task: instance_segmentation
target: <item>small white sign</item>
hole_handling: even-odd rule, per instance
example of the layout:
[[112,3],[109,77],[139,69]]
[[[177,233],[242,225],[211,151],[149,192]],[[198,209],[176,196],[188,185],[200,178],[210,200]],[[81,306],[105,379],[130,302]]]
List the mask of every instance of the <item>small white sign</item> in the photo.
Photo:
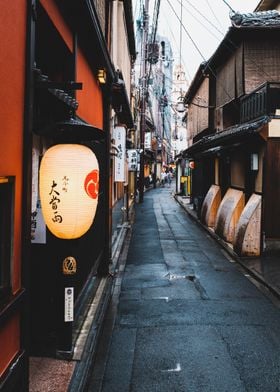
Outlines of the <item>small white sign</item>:
[[128,171],[137,171],[137,163],[138,158],[137,156],[138,154],[136,149],[129,149],[128,151],[127,149],[128,166]]
[[[32,151],[32,192],[31,205],[31,209],[32,213],[36,212],[38,196],[38,182],[39,162],[39,149],[33,146]],[[36,142],[36,137],[35,140]]]
[[72,287],[65,287],[65,297],[64,316],[64,321],[66,322],[70,322],[74,321],[74,288]]
[[114,137],[116,146],[118,150],[117,155],[115,158],[115,181],[118,182],[125,182],[125,159],[126,153],[125,155],[126,143],[126,131],[125,127],[120,126],[116,126],[114,130]]
[[145,149],[151,149],[151,132],[145,132]]
[[37,202],[37,207],[35,211],[31,213],[31,242],[33,243],[42,244],[46,244],[46,225],[43,216],[42,212],[41,203],[39,199]]

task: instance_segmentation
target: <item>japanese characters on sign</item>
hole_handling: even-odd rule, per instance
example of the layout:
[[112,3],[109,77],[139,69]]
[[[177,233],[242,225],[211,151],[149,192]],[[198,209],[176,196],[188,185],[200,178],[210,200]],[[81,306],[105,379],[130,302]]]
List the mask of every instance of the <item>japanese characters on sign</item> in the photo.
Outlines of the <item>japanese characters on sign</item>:
[[64,304],[64,321],[66,322],[70,322],[74,321],[74,288],[72,287],[65,287]]
[[46,242],[46,225],[43,218],[41,204],[40,200],[38,200],[36,209],[31,213],[31,241],[32,243],[45,244]]
[[125,127],[121,126],[117,126],[114,130],[114,134],[115,144],[117,148],[117,154],[115,158],[115,181],[118,182],[125,182],[125,166],[126,152],[125,154],[126,131]]
[[151,132],[145,132],[145,139],[144,143],[145,149],[151,149]]
[[137,171],[137,162],[138,158],[137,156],[138,154],[136,149],[131,149],[127,150],[128,168],[129,171]]

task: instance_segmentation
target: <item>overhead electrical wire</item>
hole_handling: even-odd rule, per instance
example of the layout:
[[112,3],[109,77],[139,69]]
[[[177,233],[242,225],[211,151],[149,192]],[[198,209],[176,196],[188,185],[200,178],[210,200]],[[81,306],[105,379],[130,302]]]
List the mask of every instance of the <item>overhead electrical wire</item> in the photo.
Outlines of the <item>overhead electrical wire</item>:
[[200,108],[211,109],[215,109],[215,106],[204,105],[198,104],[192,101],[191,105],[192,105],[196,106]]
[[[188,0],[184,0],[187,1],[189,5],[193,8],[209,23],[223,36],[224,36],[224,33],[219,29],[207,18]],[[248,56],[248,60],[253,64],[255,65],[259,74],[262,74],[268,77],[270,77],[270,75],[265,72],[265,70],[260,67],[258,63],[256,63],[253,59]],[[238,48],[234,42],[228,38],[226,38],[226,42],[227,41],[236,49]],[[232,48],[225,44],[225,47],[227,47],[227,49],[233,53],[234,52]]]
[[209,0],[204,0],[206,1],[209,8],[212,14],[216,20],[218,24],[219,24],[222,29],[223,27],[219,19],[215,13],[211,5],[210,4]]
[[[218,32],[222,35],[224,36],[224,32],[222,31],[204,15],[199,9],[192,4],[189,0],[185,0],[201,17],[205,20]],[[188,12],[190,12],[189,9]],[[184,8],[186,9],[185,6]]]
[[[151,42],[152,46],[155,44],[157,31],[158,25],[159,14],[160,8],[160,1],[162,0],[156,0],[155,4],[154,5],[153,20],[151,37],[150,44]],[[149,81],[152,71],[152,62],[150,62],[149,70],[148,75],[148,79]]]
[[[184,30],[193,44],[200,55],[204,61],[205,62],[205,66],[207,66],[214,77],[216,80],[217,76],[212,68],[209,64],[211,58],[207,61],[205,57],[201,51],[198,46],[193,39],[190,34],[180,20],[180,19],[170,2],[170,0],[167,0],[167,1],[173,12],[179,21],[181,23]],[[232,98],[230,94],[228,92],[222,84],[222,88],[226,95],[232,100]]]
[[152,26],[151,41],[154,45],[156,39],[156,35],[158,26],[159,13],[160,9],[160,0],[156,0],[154,5],[153,20]]
[[[217,76],[212,68],[209,64],[211,59],[211,58],[207,61],[202,53],[199,49],[197,44],[195,43],[190,34],[186,29],[184,25],[183,26],[184,30],[187,34],[193,44],[205,62],[213,76],[216,78]],[[249,57],[247,57],[250,62],[256,66],[258,73],[267,76],[265,77],[270,77],[270,75],[266,73],[264,69],[259,66],[255,61],[248,56]],[[231,52],[234,53],[234,49],[238,49],[238,47],[234,42],[227,38],[226,37],[226,41],[227,41],[233,46],[231,47],[230,47],[224,43],[225,47]],[[173,12],[179,21],[180,23],[180,21],[179,17],[171,4],[169,0],[167,0],[167,1]],[[223,85],[222,88],[228,97],[232,99],[231,95],[230,95]],[[224,35],[220,30],[216,28],[217,32],[218,31]],[[192,4],[188,1],[190,0],[186,0],[191,6]],[[233,13],[235,11],[230,7]],[[207,20],[208,19],[204,17],[204,19],[206,19]],[[198,11],[201,15],[200,11]],[[195,8],[194,5],[193,8]]]
[[135,7],[135,30],[136,40],[137,40],[141,41],[143,26],[144,21],[143,20],[143,11],[144,7],[143,0],[136,0]]
[[199,48],[195,42],[190,34],[180,20],[180,19],[177,14],[175,10],[174,9],[174,8],[169,0],[167,0],[167,1],[173,12],[179,21],[183,28],[186,33],[193,44],[200,55],[203,59],[205,62],[206,60],[206,59],[202,52],[201,52]]
[[[209,65],[211,58],[207,61],[197,45],[187,30],[178,16],[174,8],[171,4],[169,0],[167,1],[173,12],[179,21],[183,28],[186,33],[200,55],[206,63],[210,71],[216,79],[217,76],[213,70]],[[160,4],[160,0],[156,1],[154,9],[153,28],[151,37],[153,38],[151,42],[155,43],[156,34],[158,25],[159,10]],[[224,33],[219,29],[194,6],[190,1],[186,0],[192,8],[194,8],[199,15],[201,16],[217,31],[224,36]],[[249,56],[248,58],[256,67],[259,71],[266,76],[271,77],[265,71],[264,69],[260,68],[258,64],[253,60]],[[225,38],[232,46],[232,47],[225,45],[232,53],[238,48],[235,43],[230,40],[231,39]],[[216,38],[218,38],[201,22],[199,22],[197,18],[188,10],[187,10],[192,16],[195,19],[210,33]],[[206,106],[193,102],[194,105],[203,108],[212,108],[212,106]],[[169,23],[167,23],[170,31],[173,36],[174,41],[177,45],[177,42],[175,38],[172,30],[170,27]],[[222,87],[227,96],[232,99],[231,95],[227,91],[222,85]],[[223,1],[230,9],[233,13],[234,11],[233,9],[227,2]],[[208,5],[212,11],[213,15],[215,16],[212,8],[207,0]],[[152,71],[151,63],[150,67],[149,76]],[[184,65],[187,71],[185,63]],[[176,1],[180,2],[179,0]]]
[[[204,24],[199,20],[197,16],[196,16],[188,9],[184,6],[183,7],[196,21],[208,31],[208,33],[209,33],[216,39],[218,40],[216,41],[220,41],[220,38],[216,35]],[[177,0],[178,2],[180,1],[178,0]],[[221,33],[220,30],[219,32]]]
[[224,4],[226,4],[229,9],[233,12],[235,12],[233,8],[230,6],[226,0],[222,0]]
[[179,60],[180,72],[181,70],[181,59],[182,43],[182,13],[183,11],[182,0],[180,0],[180,23],[181,21],[180,26],[180,44],[179,42],[180,49]]
[[[177,40],[175,37],[174,33],[170,26],[170,24],[167,17],[165,13],[163,11],[164,18],[165,16],[166,23],[172,37],[178,52],[178,54],[180,50],[178,45]],[[185,62],[182,58],[181,60],[184,66],[184,68],[187,74],[188,78],[187,82],[188,82],[189,85],[192,78],[190,72],[189,72]]]

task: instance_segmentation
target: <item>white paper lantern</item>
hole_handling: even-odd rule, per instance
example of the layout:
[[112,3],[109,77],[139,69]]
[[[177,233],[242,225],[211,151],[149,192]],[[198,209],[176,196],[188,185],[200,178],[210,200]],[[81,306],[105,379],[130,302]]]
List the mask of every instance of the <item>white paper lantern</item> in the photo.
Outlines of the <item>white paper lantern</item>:
[[85,146],[76,144],[60,144],[48,149],[44,155],[41,162],[39,180],[39,186],[43,217],[48,228],[56,237],[64,239],[75,239],[80,237],[88,231],[93,222],[95,216],[98,201],[99,185],[99,166],[95,155],[91,149]]

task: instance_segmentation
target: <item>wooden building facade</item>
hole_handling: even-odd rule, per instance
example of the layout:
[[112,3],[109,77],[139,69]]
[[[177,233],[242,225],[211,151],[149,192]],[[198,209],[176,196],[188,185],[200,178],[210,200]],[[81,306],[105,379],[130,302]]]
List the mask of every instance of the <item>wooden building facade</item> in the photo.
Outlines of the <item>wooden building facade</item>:
[[26,210],[22,198],[23,192],[26,187],[23,169],[24,147],[25,99],[25,64],[27,15],[28,11],[24,2],[16,1],[11,4],[3,3],[0,17],[2,37],[6,37],[1,42],[1,55],[3,60],[0,65],[2,103],[0,113],[3,129],[0,147],[1,156],[0,163],[0,286],[0,388],[11,388],[10,390],[20,385],[28,385],[27,373],[28,363],[26,347],[26,337],[22,332],[27,321],[24,316],[26,311],[26,292],[24,283],[25,277],[23,267],[24,253],[23,249],[25,240],[21,230],[25,225],[24,219]]
[[[24,2],[17,1],[3,5],[0,20],[3,39],[1,45],[3,60],[0,65],[2,103],[0,113],[4,128],[0,148],[0,304],[0,391],[28,391],[28,359],[30,355],[69,359],[73,358],[75,344],[90,303],[93,299],[102,278],[108,276],[112,253],[112,157],[111,153],[112,123],[111,118],[114,111],[118,122],[128,129],[133,128],[133,120],[130,108],[130,85],[126,88],[125,83],[130,83],[130,68],[135,54],[131,2],[121,2],[119,18],[122,22],[120,43],[126,40],[127,49],[126,56],[128,63],[121,76],[112,57],[112,12],[114,2],[86,0],[82,2],[75,0],[28,0]],[[98,163],[98,169],[87,185],[98,199],[95,215],[89,227],[80,237],[65,239],[57,236],[46,226],[39,187],[40,167],[43,158],[52,146],[67,146],[80,145],[95,156]],[[79,221],[81,209],[78,199],[75,219]],[[60,202],[57,198],[52,207],[55,215]]]
[[[273,180],[279,176],[279,170],[280,104],[278,96],[280,84],[280,46],[278,36],[280,25],[280,14],[275,11],[248,14],[232,14],[232,26],[217,50],[208,62],[201,65],[185,97],[185,102],[188,106],[188,129],[193,144],[181,155],[195,161],[192,195],[196,209],[203,222],[208,225],[206,218],[213,207],[216,218],[213,229],[218,234],[231,243],[237,252],[242,255],[259,255],[262,251],[279,246],[280,236],[280,226],[277,219],[279,207],[280,188],[277,181]],[[221,204],[213,203],[217,185],[221,196]],[[229,237],[224,233],[233,229],[233,235]],[[225,227],[221,230],[221,221]],[[256,245],[250,247],[250,241]]]

